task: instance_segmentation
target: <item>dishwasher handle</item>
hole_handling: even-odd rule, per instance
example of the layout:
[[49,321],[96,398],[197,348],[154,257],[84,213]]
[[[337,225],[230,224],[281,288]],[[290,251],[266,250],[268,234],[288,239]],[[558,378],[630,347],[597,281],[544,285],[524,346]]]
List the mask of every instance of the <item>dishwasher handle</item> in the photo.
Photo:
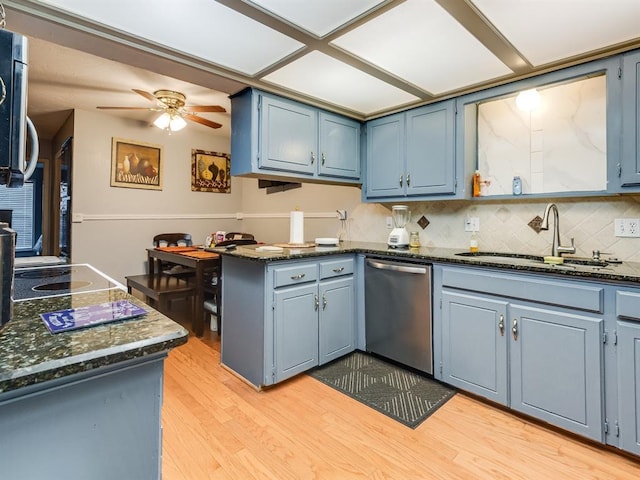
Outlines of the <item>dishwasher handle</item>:
[[405,264],[397,263],[388,263],[377,261],[371,259],[367,259],[367,265],[373,268],[384,270],[388,270],[398,272],[417,274],[421,274],[425,275],[429,273],[428,267],[417,266]]

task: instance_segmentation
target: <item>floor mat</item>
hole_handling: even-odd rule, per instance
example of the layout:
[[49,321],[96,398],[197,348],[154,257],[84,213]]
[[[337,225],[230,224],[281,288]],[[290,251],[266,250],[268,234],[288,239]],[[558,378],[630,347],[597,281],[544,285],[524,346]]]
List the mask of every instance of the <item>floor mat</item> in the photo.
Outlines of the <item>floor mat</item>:
[[396,420],[411,428],[415,428],[455,394],[456,390],[428,377],[420,375],[360,351],[356,351],[344,357],[310,371],[309,375]]

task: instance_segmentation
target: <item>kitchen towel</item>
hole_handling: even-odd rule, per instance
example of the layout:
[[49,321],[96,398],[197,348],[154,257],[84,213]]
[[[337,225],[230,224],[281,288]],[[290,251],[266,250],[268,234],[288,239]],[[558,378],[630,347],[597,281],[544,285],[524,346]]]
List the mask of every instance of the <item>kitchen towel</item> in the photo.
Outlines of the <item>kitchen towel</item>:
[[289,244],[304,244],[304,215],[302,211],[290,211],[290,235]]

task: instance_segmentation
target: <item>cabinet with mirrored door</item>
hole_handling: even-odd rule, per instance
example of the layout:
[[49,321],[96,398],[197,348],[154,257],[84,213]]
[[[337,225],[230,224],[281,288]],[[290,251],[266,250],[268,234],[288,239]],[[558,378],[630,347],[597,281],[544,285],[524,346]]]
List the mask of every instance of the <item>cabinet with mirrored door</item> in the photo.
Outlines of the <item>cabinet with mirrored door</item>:
[[629,182],[621,178],[621,135],[623,84],[622,55],[617,55],[457,98],[458,117],[456,154],[465,166],[465,182],[468,198],[474,196],[471,187],[473,172],[478,171],[480,175],[480,197],[514,198],[518,196],[549,197],[603,195],[628,191]]

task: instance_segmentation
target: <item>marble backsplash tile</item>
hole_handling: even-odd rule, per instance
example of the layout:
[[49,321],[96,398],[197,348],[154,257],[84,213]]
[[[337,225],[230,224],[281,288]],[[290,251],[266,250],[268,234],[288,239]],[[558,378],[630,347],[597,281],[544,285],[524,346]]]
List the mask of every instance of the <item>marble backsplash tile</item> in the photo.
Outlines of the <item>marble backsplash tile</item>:
[[[548,200],[528,200],[523,197],[517,200],[496,201],[492,200],[467,201],[427,202],[407,203],[411,210],[411,222],[406,228],[410,231],[419,231],[421,245],[468,249],[470,233],[464,231],[464,223],[467,216],[478,217],[480,221],[480,230],[476,236],[481,250],[504,251],[545,255],[551,253],[552,230],[536,232],[527,224],[536,216],[542,217]],[[619,238],[614,236],[614,218],[640,218],[640,196],[621,196],[574,199],[554,199],[559,211],[561,240],[563,245],[568,245],[574,236],[578,256],[590,257],[593,250],[599,250],[627,261],[640,261],[640,238]],[[351,214],[348,231],[348,239],[379,242],[386,242],[389,231],[386,227],[385,218],[391,215],[390,204],[359,204]],[[416,223],[423,214],[429,221],[429,225],[424,230]]]

